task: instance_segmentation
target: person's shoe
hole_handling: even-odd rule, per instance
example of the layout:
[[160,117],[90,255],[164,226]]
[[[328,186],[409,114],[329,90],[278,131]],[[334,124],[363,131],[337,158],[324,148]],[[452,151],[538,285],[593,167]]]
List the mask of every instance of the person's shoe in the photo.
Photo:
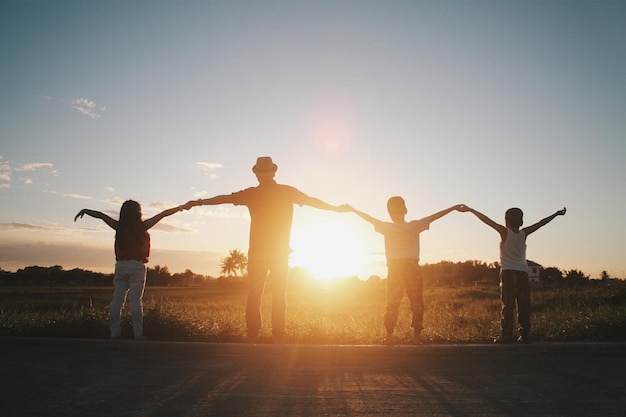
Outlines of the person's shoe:
[[419,345],[423,344],[423,339],[422,339],[420,334],[414,334],[413,338],[411,339],[411,343],[415,345]]
[[522,335],[517,339],[517,343],[522,344],[528,344],[530,343],[529,336],[527,335]]
[[512,344],[513,342],[512,336],[506,335],[502,335],[499,337],[494,339],[494,343],[497,344]]
[[395,345],[395,343],[394,339],[392,335],[387,335],[381,342],[381,344],[386,345]]
[[247,335],[247,337],[245,343],[248,344],[256,344],[258,339],[258,336],[256,335]]

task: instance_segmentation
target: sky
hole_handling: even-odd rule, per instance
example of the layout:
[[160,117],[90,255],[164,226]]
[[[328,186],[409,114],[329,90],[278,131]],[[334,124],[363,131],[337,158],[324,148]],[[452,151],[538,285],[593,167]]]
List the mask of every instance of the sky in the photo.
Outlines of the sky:
[[[99,220],[85,216],[74,223],[74,216],[85,207],[117,217],[122,202],[131,198],[142,203],[145,218],[189,200],[227,194],[258,184],[251,170],[258,156],[271,156],[279,168],[275,179],[332,204],[347,203],[381,220],[388,220],[385,201],[396,194],[406,199],[409,220],[424,217],[462,202],[503,224],[506,208],[521,207],[528,226],[566,206],[568,212],[529,237],[527,257],[545,267],[580,271],[596,279],[605,270],[611,277],[626,278],[626,167],[626,1],[612,1],[93,1],[2,1],[0,9],[0,269],[11,271],[34,265],[112,272],[114,231]],[[332,275],[385,276],[383,237],[356,215],[295,206],[292,234],[292,265],[308,267],[319,277]],[[199,207],[167,217],[151,229],[152,248],[149,266],[167,266],[171,273],[187,270],[218,277],[221,261],[231,249],[248,250],[249,216],[245,207],[224,205]],[[421,235],[421,263],[498,260],[499,235],[470,213],[453,212],[432,223]]]

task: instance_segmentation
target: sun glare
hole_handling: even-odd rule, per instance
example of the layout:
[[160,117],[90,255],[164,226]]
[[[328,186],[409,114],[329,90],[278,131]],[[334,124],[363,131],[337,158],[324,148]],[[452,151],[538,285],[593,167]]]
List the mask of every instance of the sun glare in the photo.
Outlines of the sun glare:
[[293,251],[290,258],[290,266],[295,267],[302,267],[308,270],[317,280],[326,281],[358,275],[362,279],[366,279],[372,274],[376,274],[374,270],[369,271],[368,265],[372,264],[373,260],[370,254],[372,250],[372,241],[359,230],[347,222],[329,216],[319,221],[310,220],[300,227],[294,229],[291,241]]

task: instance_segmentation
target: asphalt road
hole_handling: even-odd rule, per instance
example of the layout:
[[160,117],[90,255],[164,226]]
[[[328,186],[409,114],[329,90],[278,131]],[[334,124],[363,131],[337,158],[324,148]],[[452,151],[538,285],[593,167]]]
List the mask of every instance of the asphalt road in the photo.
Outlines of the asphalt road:
[[332,346],[298,345],[262,345],[28,338],[0,338],[0,416],[45,416],[86,417],[94,416],[177,417],[296,416],[300,417],[343,416],[621,416],[626,415],[626,343],[542,343],[518,345]]

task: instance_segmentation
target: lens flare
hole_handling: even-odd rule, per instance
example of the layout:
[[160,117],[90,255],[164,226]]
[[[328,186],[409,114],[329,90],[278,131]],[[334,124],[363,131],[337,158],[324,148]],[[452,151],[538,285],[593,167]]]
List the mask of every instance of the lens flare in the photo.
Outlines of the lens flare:
[[317,151],[323,156],[331,158],[336,158],[346,153],[350,148],[352,141],[352,133],[344,124],[327,124],[320,127],[315,133],[313,139],[314,145]]

